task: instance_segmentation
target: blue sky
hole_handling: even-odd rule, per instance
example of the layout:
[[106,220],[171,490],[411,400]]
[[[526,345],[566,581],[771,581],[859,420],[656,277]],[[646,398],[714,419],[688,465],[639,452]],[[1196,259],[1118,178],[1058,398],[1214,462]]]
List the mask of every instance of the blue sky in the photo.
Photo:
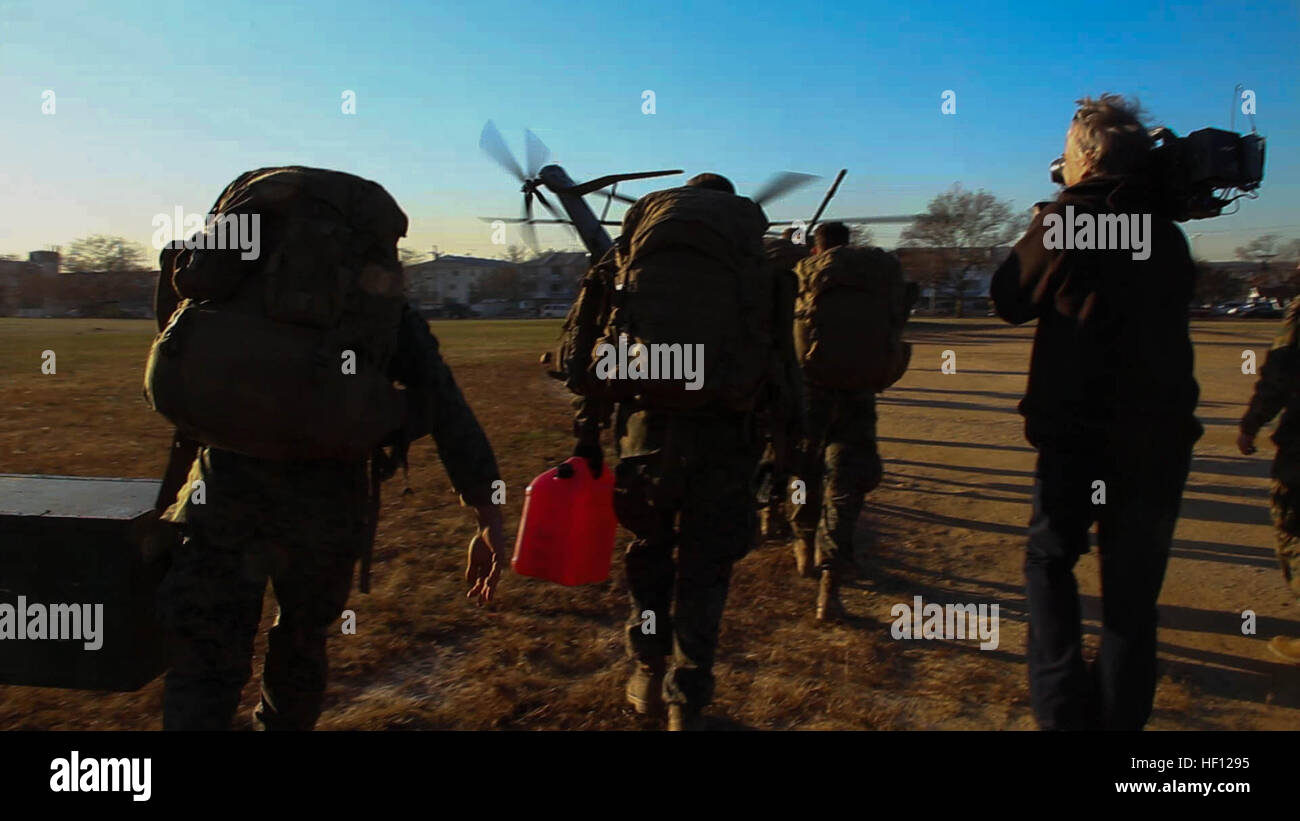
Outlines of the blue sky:
[[[915,212],[952,183],[988,190],[1022,208],[1053,195],[1047,164],[1060,153],[1075,98],[1112,91],[1138,96],[1155,122],[1183,133],[1205,126],[1228,127],[1235,83],[1256,91],[1259,130],[1269,138],[1265,186],[1237,215],[1184,224],[1202,257],[1230,258],[1234,247],[1263,232],[1300,238],[1300,16],[1295,3],[1235,2],[1200,4],[1122,2],[1001,4],[908,2],[775,3],[473,2],[64,2],[60,0],[0,0],[0,253],[23,253],[95,233],[117,234],[148,245],[155,213],[206,212],[224,185],[244,170],[268,165],[301,164],[348,170],[384,184],[411,217],[410,247],[497,256],[482,215],[516,215],[519,187],[477,148],[483,121],[494,119],[522,162],[524,127],[533,129],[577,180],[617,171],[671,168],[724,172],[745,192],[776,170],[849,174],[831,210],[841,216]],[[810,216],[824,183],[769,206],[772,219]],[[572,244],[563,228],[541,228],[543,245]],[[941,93],[957,92],[957,115],[941,114]],[[341,113],[342,91],[356,92],[356,115]],[[877,241],[892,247],[899,228],[877,227]],[[642,114],[642,91],[656,94],[656,114]],[[55,114],[42,114],[42,92],[55,91]],[[629,194],[654,189],[652,181],[628,185]]]

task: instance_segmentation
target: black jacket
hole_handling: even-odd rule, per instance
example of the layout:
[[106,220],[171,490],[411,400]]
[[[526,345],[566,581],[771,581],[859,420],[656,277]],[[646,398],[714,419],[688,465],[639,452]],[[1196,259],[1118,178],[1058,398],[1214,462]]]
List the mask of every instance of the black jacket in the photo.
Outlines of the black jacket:
[[[991,294],[1000,317],[1016,325],[1038,318],[1026,395],[1020,404],[1030,442],[1036,445],[1044,438],[1104,433],[1115,426],[1141,423],[1197,438],[1202,430],[1193,416],[1199,391],[1193,372],[1193,350],[1188,328],[1188,307],[1193,293],[1195,269],[1182,230],[1162,214],[1139,178],[1095,177],[1063,190],[1055,202],[1041,210],[992,279]],[[1149,257],[1135,260],[1132,235],[1129,249],[1089,250],[1045,248],[1051,214],[1064,223],[1070,207],[1075,215],[1121,214],[1151,217],[1142,235]]]

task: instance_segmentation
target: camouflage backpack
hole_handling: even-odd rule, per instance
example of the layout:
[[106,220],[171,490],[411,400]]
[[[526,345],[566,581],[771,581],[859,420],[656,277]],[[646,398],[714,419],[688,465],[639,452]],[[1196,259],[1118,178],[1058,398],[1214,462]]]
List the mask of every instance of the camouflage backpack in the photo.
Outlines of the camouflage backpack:
[[768,222],[761,208],[747,198],[699,187],[682,187],[647,194],[628,210],[614,251],[592,269],[602,279],[603,303],[595,329],[580,341],[594,346],[574,359],[584,369],[575,379],[580,392],[618,401],[636,398],[650,407],[677,411],[709,408],[752,410],[771,371],[773,342],[773,270],[767,265],[761,241]]
[[[386,374],[396,347],[404,301],[404,281],[395,245],[407,228],[406,216],[382,186],[349,174],[294,166],[248,171],[228,186],[217,201],[199,246],[164,252],[162,273],[183,300],[152,347],[145,377],[146,399],[187,437],[221,448],[269,459],[364,459],[404,424],[406,399]],[[254,258],[230,244],[229,230],[253,227],[261,246]]]
[[907,287],[897,257],[881,249],[839,246],[807,258],[798,264],[799,292],[795,315],[795,348],[807,382],[832,389],[883,391],[903,376],[910,361],[911,345],[902,340],[902,330],[910,307]]

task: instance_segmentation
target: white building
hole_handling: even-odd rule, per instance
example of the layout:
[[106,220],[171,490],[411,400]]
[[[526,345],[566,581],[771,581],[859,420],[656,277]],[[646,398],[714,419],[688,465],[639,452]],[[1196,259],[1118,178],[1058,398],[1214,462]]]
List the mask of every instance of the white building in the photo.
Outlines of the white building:
[[408,294],[415,307],[420,310],[436,309],[452,303],[467,305],[476,297],[478,288],[489,275],[510,265],[502,260],[452,255],[438,255],[432,260],[405,267]]

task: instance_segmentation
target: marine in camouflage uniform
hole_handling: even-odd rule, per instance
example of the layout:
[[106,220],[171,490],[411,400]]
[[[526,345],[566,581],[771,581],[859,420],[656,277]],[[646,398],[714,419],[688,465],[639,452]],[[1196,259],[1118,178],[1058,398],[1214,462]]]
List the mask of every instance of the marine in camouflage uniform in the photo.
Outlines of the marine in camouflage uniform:
[[[806,499],[792,508],[791,523],[794,531],[796,567],[800,575],[820,580],[816,617],[820,622],[844,615],[839,593],[840,584],[853,567],[853,533],[868,493],[880,484],[884,472],[877,444],[876,394],[871,389],[841,390],[818,385],[804,379],[803,433],[797,475],[805,484]],[[820,224],[814,234],[817,253],[848,243],[848,228],[841,223]],[[906,287],[900,276],[895,293],[904,294]]]
[[[667,707],[669,730],[700,730],[704,725],[703,710],[712,700],[715,682],[712,668],[733,567],[751,548],[757,524],[754,478],[763,447],[754,412],[710,408],[692,413],[648,408],[634,400],[611,405],[601,399],[576,398],[575,455],[585,456],[596,466],[601,458],[599,435],[612,417],[618,463],[615,468],[614,509],[620,524],[634,535],[624,555],[631,605],[625,632],[627,653],[635,668],[626,688],[627,699],[643,714],[657,714]],[[731,183],[718,175],[701,174],[686,184],[734,193]]]
[[[652,689],[646,711],[653,711],[660,694],[667,705],[678,705],[692,722],[711,701],[715,687],[712,668],[733,565],[749,551],[756,522],[752,479],[762,447],[751,413],[668,414],[625,403],[618,406],[614,426],[619,461],[615,469],[614,507],[619,523],[635,536],[624,553],[631,605],[626,631],[627,652]],[[647,611],[654,614],[653,632],[647,631]]]
[[800,451],[799,477],[805,482],[806,498],[803,504],[794,505],[791,520],[796,535],[800,574],[818,579],[824,571],[841,576],[851,567],[853,560],[853,531],[865,503],[865,495],[879,485],[883,475],[883,466],[878,451],[876,432],[877,419],[875,394],[873,390],[845,391],[804,384],[804,435]]
[[1300,596],[1300,393],[1300,345],[1297,338],[1297,319],[1300,315],[1300,298],[1288,305],[1282,328],[1263,364],[1248,407],[1240,422],[1244,452],[1254,452],[1253,441],[1259,430],[1281,412],[1282,416],[1272,437],[1277,449],[1272,466],[1272,517],[1277,530],[1277,553],[1285,581],[1293,592]]
[[[242,689],[251,674],[253,643],[259,625],[266,582],[269,577],[280,609],[270,632],[255,720],[260,729],[312,729],[320,714],[327,674],[326,633],[346,606],[356,561],[368,548],[373,531],[372,480],[366,462],[263,460],[207,446],[200,448],[185,483],[162,518],[179,526],[183,538],[173,554],[173,564],[159,591],[159,616],[175,638],[173,665],[165,680],[164,729],[229,729]],[[500,477],[491,447],[453,378],[426,323],[407,306],[390,375],[407,385],[417,429],[432,433],[451,480],[465,505],[489,506],[492,483]]]
[[760,536],[780,538],[790,536],[785,507],[793,468],[798,460],[802,414],[802,379],[793,340],[793,316],[799,283],[792,267],[807,254],[807,246],[792,241],[795,229],[786,229],[780,238],[766,238],[764,242],[766,255],[775,272],[776,303],[774,329],[779,341],[776,351],[778,376],[771,384],[758,410],[757,420],[765,445],[759,468],[760,486]]

